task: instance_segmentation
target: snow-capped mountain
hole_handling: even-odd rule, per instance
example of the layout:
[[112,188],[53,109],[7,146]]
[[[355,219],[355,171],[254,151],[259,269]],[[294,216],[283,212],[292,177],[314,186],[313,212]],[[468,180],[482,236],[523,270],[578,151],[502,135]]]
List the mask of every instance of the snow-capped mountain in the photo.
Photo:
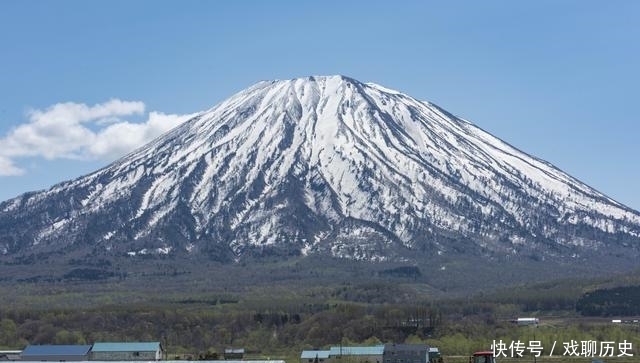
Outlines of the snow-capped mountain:
[[103,169],[44,191],[26,194],[0,204],[0,256],[39,251],[84,249],[96,253],[136,256],[140,254],[202,255],[226,261],[264,254],[291,255],[323,254],[351,259],[378,261],[447,254],[452,251],[543,258],[569,256],[581,253],[609,251],[637,254],[640,243],[640,214],[584,184],[546,162],[522,152],[467,121],[458,118],[432,104],[372,83],[364,84],[341,75],[261,82],[240,92],[161,137]]

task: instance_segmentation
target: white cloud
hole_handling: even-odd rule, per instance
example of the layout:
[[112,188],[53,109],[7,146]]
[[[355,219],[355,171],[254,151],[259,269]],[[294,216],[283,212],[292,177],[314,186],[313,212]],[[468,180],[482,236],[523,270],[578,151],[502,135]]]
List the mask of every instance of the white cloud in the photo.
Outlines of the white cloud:
[[182,115],[166,114],[158,112],[150,112],[146,120],[141,122],[129,122],[121,117],[144,114],[145,106],[143,102],[114,100],[92,106],[71,102],[55,104],[44,110],[30,110],[27,115],[29,121],[16,127],[0,140],[0,175],[20,175],[25,171],[18,166],[17,159],[32,157],[43,157],[47,159],[98,159],[113,160],[139,147],[194,116],[196,114]]
[[4,175],[5,176],[13,176],[22,175],[24,174],[24,170],[14,165],[11,159],[1,156],[0,157],[0,176]]
[[139,123],[121,122],[112,124],[100,131],[96,136],[96,141],[90,145],[88,152],[93,156],[103,158],[113,158],[121,156],[145,144],[189,119],[197,114],[178,115],[155,112],[150,112],[147,121],[143,123]]

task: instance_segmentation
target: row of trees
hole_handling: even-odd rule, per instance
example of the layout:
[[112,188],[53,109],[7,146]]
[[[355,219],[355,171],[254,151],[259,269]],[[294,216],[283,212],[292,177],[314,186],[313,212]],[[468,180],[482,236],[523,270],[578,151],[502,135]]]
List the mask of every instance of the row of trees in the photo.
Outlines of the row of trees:
[[81,344],[97,341],[149,341],[162,340],[172,351],[208,351],[213,347],[242,346],[257,353],[270,349],[285,351],[292,348],[324,346],[345,340],[359,342],[373,339],[377,341],[404,341],[409,335],[423,332],[425,327],[436,328],[441,321],[436,310],[430,307],[382,306],[374,307],[348,303],[342,304],[325,305],[325,309],[315,312],[276,310],[246,310],[237,305],[165,306],[140,306],[136,308],[109,307],[87,310],[24,311],[12,310],[0,311],[0,347],[18,348],[28,344]]

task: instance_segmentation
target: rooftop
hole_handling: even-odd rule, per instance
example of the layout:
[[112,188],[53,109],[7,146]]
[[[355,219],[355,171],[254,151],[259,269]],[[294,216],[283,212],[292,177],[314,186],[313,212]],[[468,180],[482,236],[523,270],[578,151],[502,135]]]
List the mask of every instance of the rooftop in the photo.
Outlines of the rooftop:
[[56,356],[54,355],[63,356],[80,356],[87,355],[90,349],[91,349],[91,345],[29,345],[22,351],[21,356],[39,356],[43,355]]
[[330,355],[334,356],[345,355],[383,355],[384,351],[384,345],[377,345],[379,346],[355,347],[344,346],[330,347]]
[[92,352],[135,352],[156,351],[160,349],[160,342],[97,342],[93,344]]
[[316,357],[319,359],[328,359],[330,354],[330,350],[306,350],[301,352],[301,359],[315,359]]

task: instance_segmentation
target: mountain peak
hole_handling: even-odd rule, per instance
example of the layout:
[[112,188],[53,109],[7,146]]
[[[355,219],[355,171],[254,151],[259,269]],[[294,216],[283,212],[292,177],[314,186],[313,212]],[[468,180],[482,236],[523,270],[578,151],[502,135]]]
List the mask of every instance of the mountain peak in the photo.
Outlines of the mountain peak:
[[558,258],[585,253],[617,253],[637,249],[640,238],[640,214],[616,202],[547,163],[514,148],[468,122],[459,120],[440,108],[382,86],[338,75],[260,82],[240,92],[133,153],[92,174],[56,186],[49,191],[25,195],[0,204],[0,252],[7,255],[42,249],[72,248],[86,248],[108,254],[135,255],[139,254],[208,255],[213,259],[232,260],[267,253],[282,255],[321,254],[344,258],[377,261],[403,261],[462,252],[515,257]]

